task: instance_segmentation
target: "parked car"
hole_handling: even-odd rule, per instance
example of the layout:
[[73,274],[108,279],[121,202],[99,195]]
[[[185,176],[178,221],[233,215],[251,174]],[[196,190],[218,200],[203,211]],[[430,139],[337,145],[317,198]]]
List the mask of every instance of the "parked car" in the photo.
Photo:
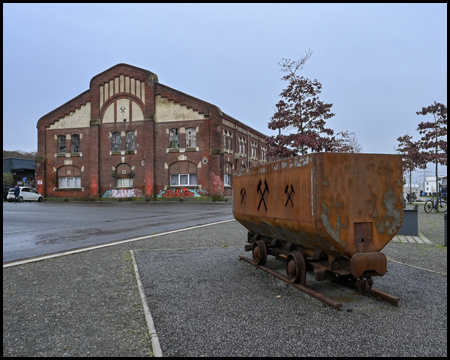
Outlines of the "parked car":
[[[35,189],[28,187],[19,187],[20,189],[19,201],[21,202],[26,201],[35,201],[42,202],[43,200],[43,196]],[[7,198],[8,202],[10,202],[15,201],[14,190],[14,188],[11,188],[8,193]]]
[[7,201],[7,199],[8,191],[12,188],[9,186],[3,186],[3,200],[6,201]]

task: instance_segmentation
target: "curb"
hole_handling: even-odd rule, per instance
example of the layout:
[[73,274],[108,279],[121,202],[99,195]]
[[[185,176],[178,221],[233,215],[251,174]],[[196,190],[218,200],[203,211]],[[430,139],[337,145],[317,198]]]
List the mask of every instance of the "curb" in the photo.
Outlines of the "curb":
[[160,345],[159,340],[150,311],[147,300],[141,280],[140,274],[138,269],[133,250],[130,251],[132,258],[136,276],[137,283],[144,310],[144,313],[151,341],[153,353],[155,357],[163,357],[162,352]]

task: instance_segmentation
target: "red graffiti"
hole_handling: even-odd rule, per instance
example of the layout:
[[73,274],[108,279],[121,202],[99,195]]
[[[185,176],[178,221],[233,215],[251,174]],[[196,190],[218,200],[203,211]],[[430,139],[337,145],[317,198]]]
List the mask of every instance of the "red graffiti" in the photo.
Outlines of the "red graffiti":
[[165,191],[162,195],[162,197],[172,197],[170,198],[177,197],[194,197],[194,195],[190,190],[186,188],[181,188],[183,189],[169,189]]

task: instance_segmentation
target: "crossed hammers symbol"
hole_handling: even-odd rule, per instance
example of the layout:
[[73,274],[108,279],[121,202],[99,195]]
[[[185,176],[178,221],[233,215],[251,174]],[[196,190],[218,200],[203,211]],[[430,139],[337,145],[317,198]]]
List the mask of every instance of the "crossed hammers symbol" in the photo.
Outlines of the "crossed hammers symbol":
[[240,194],[241,192],[241,204],[243,203],[245,204],[246,191],[245,188],[242,188]]
[[292,194],[295,194],[292,184],[291,186],[291,190],[289,193],[289,185],[287,185],[285,189],[285,195],[286,193],[288,197],[285,204],[286,207],[289,201],[290,201],[293,207],[293,203],[291,197]]
[[265,187],[264,191],[261,191],[261,189],[262,181],[260,180],[258,184],[258,186],[257,190],[261,195],[261,199],[258,206],[257,210],[259,210],[261,203],[264,202],[264,206],[266,211],[267,211],[267,207],[264,198],[264,196],[266,192],[266,190],[268,194],[269,192],[268,186],[266,180],[264,182]]

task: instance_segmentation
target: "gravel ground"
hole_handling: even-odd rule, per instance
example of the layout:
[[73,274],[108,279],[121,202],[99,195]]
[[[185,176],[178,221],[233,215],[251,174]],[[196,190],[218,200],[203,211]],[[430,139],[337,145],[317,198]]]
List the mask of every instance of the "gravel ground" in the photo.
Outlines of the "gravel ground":
[[[374,287],[400,297],[400,306],[396,307],[354,294],[350,290],[335,289],[332,283],[308,281],[319,291],[333,295],[344,304],[344,311],[336,311],[237,259],[239,253],[249,255],[242,250],[246,240],[246,230],[236,221],[152,238],[134,242],[3,269],[3,356],[150,356],[152,352],[129,250],[134,249],[164,355],[279,356],[347,356],[447,356],[447,277],[437,273],[447,273],[447,248],[443,246],[443,214],[424,214],[419,209],[419,230],[436,245],[391,243],[383,250],[389,258],[388,273],[375,281]],[[431,273],[402,263],[436,271]]]
[[[149,304],[159,337],[164,356],[390,356],[447,356],[447,277],[395,263],[389,264],[391,273],[376,281],[376,288],[401,297],[401,306],[395,307],[328,282],[316,283],[310,275],[306,281],[312,288],[343,303],[343,311],[337,311],[294,289],[282,282],[238,259],[238,254],[244,253],[240,248],[222,249],[159,251],[142,250],[136,253]],[[273,259],[266,265],[281,271],[285,265]]]

